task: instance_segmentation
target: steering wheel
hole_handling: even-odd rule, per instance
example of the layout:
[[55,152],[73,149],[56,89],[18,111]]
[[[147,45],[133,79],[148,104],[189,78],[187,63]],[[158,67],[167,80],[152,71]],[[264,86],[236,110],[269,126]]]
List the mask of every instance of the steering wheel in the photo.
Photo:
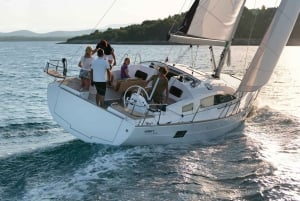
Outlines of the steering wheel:
[[149,100],[149,96],[146,90],[144,90],[146,89],[138,85],[132,85],[134,86],[130,86],[129,89],[128,87],[123,96],[123,102],[124,106],[126,105],[126,101],[127,93],[131,91],[133,91],[131,90],[135,88],[137,89],[136,91],[137,95],[140,95],[144,97],[143,95],[147,96],[146,97],[147,102]]

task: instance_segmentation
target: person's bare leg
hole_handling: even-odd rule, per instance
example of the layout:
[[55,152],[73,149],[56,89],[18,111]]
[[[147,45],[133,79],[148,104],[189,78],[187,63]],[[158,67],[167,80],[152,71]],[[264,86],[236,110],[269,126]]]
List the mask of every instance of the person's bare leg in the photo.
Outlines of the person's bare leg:
[[103,108],[105,108],[104,99],[106,97],[99,95],[100,101],[100,106]]
[[84,88],[83,86],[84,90],[89,90],[90,84],[90,80],[85,78],[84,81]]
[[112,71],[111,73],[113,66],[113,60],[108,60],[110,67],[110,73],[111,71],[110,75],[111,75],[109,79],[109,82],[108,82],[111,87],[114,78],[113,75]]
[[83,88],[84,88],[84,78],[81,78],[81,83],[80,87]]
[[112,72],[111,75],[110,80],[111,84],[112,84],[114,80],[114,76]]
[[98,107],[100,99],[100,96],[97,92],[96,97],[96,104]]

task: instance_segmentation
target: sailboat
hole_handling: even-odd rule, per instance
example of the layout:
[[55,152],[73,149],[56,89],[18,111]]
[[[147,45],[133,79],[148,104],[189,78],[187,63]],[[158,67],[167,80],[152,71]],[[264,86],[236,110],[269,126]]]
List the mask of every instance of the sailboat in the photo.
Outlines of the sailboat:
[[[106,108],[97,107],[94,93],[80,91],[80,79],[66,76],[67,63],[65,59],[56,61],[48,61],[45,70],[50,75],[56,78],[48,85],[47,94],[49,110],[55,121],[67,131],[85,142],[113,145],[137,145],[187,143],[200,143],[223,136],[241,125],[251,110],[260,90],[268,81],[280,56],[282,51],[288,40],[298,16],[300,8],[300,0],[286,0],[282,1],[254,57],[242,79],[238,79],[228,74],[222,72],[225,61],[229,54],[231,44],[245,4],[245,0],[196,0],[187,13],[184,20],[179,28],[169,35],[169,42],[191,45],[203,45],[209,47],[213,69],[213,72],[203,72],[187,65],[160,61],[141,62],[130,66],[130,74],[132,78],[125,80],[120,80],[120,68],[114,68],[115,87],[108,88],[105,97]],[[166,104],[154,104],[152,100],[152,94],[145,89],[145,82],[153,75],[157,74],[160,67],[168,68],[168,89],[169,95]],[[215,62],[213,46],[224,46],[218,63]]]

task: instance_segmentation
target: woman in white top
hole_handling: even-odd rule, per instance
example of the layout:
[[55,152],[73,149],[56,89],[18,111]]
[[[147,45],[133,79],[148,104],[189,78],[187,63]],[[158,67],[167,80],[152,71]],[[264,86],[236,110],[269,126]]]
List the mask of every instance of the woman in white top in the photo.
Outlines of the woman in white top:
[[90,75],[91,65],[94,59],[92,56],[93,51],[92,47],[88,46],[87,46],[85,50],[85,53],[81,58],[78,64],[78,65],[81,69],[80,70],[79,78],[81,78],[81,90],[89,90],[90,84]]

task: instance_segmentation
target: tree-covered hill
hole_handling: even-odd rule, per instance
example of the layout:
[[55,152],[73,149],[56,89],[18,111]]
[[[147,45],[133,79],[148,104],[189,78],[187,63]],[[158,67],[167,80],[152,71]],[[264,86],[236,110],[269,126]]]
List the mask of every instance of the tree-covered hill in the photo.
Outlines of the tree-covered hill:
[[[167,43],[166,39],[169,31],[179,26],[183,19],[185,13],[178,15],[170,16],[164,19],[154,20],[146,20],[140,24],[136,24],[123,27],[116,29],[109,28],[105,31],[99,31],[97,30],[90,34],[71,38],[67,40],[67,43],[96,43],[101,39],[105,39],[113,43],[130,43],[157,44]],[[261,39],[266,30],[270,23],[275,13],[276,8],[267,8],[263,7],[260,9],[249,9],[245,8],[240,21],[235,37],[234,44],[257,44]],[[292,34],[290,41],[295,42],[300,40],[300,23],[298,18],[296,25]]]

